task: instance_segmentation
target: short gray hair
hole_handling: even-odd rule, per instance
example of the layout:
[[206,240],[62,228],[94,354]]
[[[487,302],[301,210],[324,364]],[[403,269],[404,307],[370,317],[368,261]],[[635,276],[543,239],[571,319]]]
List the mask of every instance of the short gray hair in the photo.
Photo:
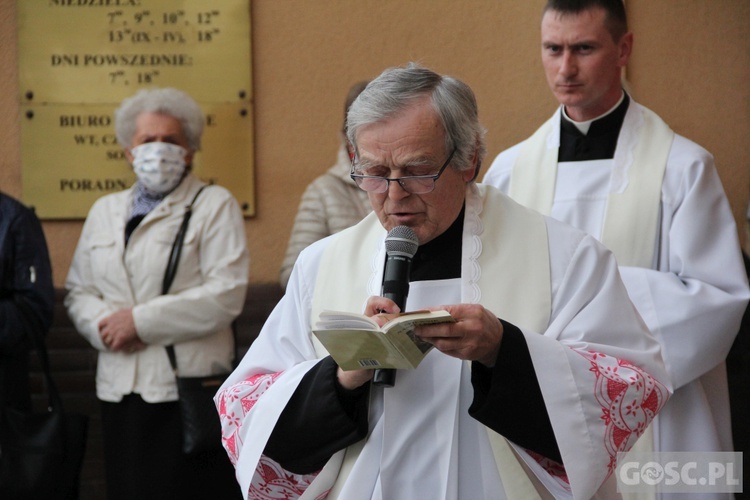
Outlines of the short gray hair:
[[125,148],[130,148],[136,129],[136,119],[143,113],[155,113],[167,115],[175,118],[179,121],[188,141],[189,146],[192,151],[199,151],[201,144],[201,139],[205,119],[202,111],[196,102],[186,92],[173,88],[162,88],[160,89],[144,89],[124,100],[114,114],[115,120],[115,130],[118,143]]
[[389,118],[408,108],[417,98],[430,95],[431,102],[444,127],[446,152],[456,148],[452,162],[452,167],[459,171],[468,170],[473,167],[471,159],[477,154],[476,174],[478,173],[483,159],[486,153],[484,138],[486,131],[478,121],[478,109],[475,96],[470,87],[458,79],[448,76],[442,76],[415,63],[410,63],[403,67],[396,67],[387,69],[367,85],[350,107],[347,118],[347,139],[358,153],[356,138],[360,128]]

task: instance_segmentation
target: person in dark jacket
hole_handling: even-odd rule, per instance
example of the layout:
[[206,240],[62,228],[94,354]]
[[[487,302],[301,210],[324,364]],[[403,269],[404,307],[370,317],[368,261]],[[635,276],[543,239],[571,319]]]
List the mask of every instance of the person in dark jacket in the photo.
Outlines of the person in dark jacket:
[[40,222],[32,210],[6,194],[0,193],[0,408],[6,406],[24,410],[31,407],[28,364],[29,350],[33,344],[31,336],[35,329],[45,334],[51,325],[53,316],[54,296],[51,268],[47,246]]

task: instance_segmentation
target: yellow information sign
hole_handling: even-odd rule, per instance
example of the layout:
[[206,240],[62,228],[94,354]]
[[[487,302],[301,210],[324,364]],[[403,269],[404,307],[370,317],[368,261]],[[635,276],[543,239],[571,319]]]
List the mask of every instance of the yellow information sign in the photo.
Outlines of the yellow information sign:
[[102,195],[130,187],[135,178],[114,135],[113,112],[122,100],[142,88],[175,87],[187,92],[200,104],[208,119],[201,150],[194,159],[194,172],[203,179],[227,187],[238,200],[246,216],[254,215],[253,139],[249,0],[37,0],[17,2],[22,128],[23,201],[34,207],[42,219],[84,218],[92,203]]

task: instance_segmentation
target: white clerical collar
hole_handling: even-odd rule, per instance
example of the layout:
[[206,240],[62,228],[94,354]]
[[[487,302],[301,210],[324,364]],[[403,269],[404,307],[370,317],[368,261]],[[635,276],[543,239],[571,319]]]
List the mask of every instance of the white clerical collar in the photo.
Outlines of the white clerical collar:
[[583,135],[587,134],[590,127],[593,122],[606,116],[613,112],[622,102],[624,100],[625,94],[623,90],[620,98],[615,105],[606,112],[599,116],[589,120],[583,121],[576,121],[568,116],[564,106],[562,108],[562,114],[564,118],[575,126]]

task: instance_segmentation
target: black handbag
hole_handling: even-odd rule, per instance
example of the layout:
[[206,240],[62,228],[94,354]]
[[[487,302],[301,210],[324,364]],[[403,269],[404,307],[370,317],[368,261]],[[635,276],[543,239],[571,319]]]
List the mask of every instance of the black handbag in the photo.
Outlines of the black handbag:
[[[219,416],[213,398],[220,386],[228,376],[230,372],[200,377],[180,377],[173,345],[168,345],[166,349],[172,368],[175,373],[179,398],[179,407],[182,424],[182,452],[188,455],[196,455],[201,453],[221,450],[221,432]],[[169,290],[175,275],[184,239],[192,212],[192,206],[203,188],[201,188],[187,207],[182,224],[175,239],[170,255],[163,282],[162,293],[166,294]]]
[[[214,395],[229,375],[229,372],[215,375],[196,377],[183,377],[176,375],[177,388],[179,396],[179,405],[182,427],[182,450],[185,455],[196,455],[207,452],[214,452],[222,450],[220,421],[218,412],[213,400]],[[168,350],[173,353],[173,346],[168,346]],[[171,364],[176,372],[176,363]]]
[[78,499],[79,477],[85,451],[88,426],[88,415],[66,413],[50,370],[48,355],[39,323],[22,298],[15,298],[16,302],[24,313],[25,318],[32,326],[32,340],[43,370],[48,393],[48,411],[40,413],[28,412],[8,407],[2,408],[0,426],[0,498],[17,500]]

